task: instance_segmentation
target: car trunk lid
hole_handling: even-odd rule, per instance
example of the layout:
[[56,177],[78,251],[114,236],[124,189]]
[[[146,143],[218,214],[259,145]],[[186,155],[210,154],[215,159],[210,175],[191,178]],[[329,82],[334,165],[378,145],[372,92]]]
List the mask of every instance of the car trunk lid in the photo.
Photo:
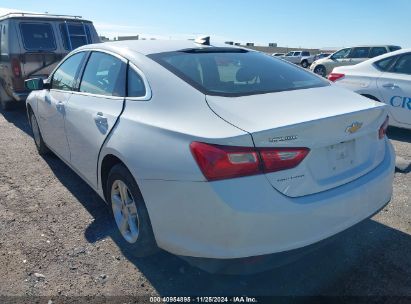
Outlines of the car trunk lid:
[[288,196],[295,197],[307,195],[327,190],[349,182],[367,173],[373,169],[383,160],[385,148],[384,141],[378,138],[379,127],[383,124],[387,114],[385,106],[334,86],[232,98],[214,96],[207,96],[207,101],[211,109],[224,120],[251,134],[256,147],[261,148],[305,147],[310,149],[309,153],[299,166],[291,169],[265,174],[269,181],[280,192]]

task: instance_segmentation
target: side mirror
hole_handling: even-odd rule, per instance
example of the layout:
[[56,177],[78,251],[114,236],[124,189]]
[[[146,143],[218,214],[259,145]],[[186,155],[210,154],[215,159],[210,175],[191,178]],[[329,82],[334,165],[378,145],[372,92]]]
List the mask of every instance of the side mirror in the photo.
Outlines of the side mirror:
[[41,78],[33,78],[25,81],[25,85],[26,89],[31,90],[37,90],[50,89],[50,84],[46,82]]

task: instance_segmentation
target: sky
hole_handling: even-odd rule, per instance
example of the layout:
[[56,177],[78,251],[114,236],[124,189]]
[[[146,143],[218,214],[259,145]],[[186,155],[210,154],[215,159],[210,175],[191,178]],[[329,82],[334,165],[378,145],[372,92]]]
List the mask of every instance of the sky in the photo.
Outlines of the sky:
[[392,44],[411,48],[411,24],[410,20],[411,0],[248,0],[134,0],[99,1],[95,0],[0,0],[0,7],[28,11],[61,14],[79,15],[94,22],[96,28],[99,34],[112,38],[121,35],[139,35],[146,38],[171,39],[186,39],[209,34],[212,41],[253,42],[257,45],[266,45],[270,42],[278,43],[278,46],[316,48],[336,48],[364,44]]

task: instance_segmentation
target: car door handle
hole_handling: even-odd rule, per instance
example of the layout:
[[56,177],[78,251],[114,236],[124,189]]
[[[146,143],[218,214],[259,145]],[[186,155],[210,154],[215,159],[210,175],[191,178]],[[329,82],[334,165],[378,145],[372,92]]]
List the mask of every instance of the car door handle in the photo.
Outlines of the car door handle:
[[107,119],[102,112],[98,112],[94,117],[95,122],[98,124],[100,124],[107,123]]
[[98,112],[95,116],[94,114],[94,120],[99,131],[104,135],[108,132],[108,128],[109,128],[107,119],[102,112]]
[[401,88],[397,85],[392,83],[387,83],[389,84],[384,84],[383,87],[386,88],[392,89]]
[[64,103],[60,101],[58,101],[56,105],[57,110],[61,112],[62,111],[64,111]]

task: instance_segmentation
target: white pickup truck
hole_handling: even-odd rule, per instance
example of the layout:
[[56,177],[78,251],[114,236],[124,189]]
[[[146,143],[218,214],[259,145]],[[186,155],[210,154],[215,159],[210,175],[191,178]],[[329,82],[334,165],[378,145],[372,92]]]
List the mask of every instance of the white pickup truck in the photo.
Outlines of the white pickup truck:
[[310,52],[306,51],[292,51],[288,53],[282,57],[281,57],[282,59],[293,63],[299,65],[303,62],[303,60],[310,57],[311,56]]
[[281,57],[283,59],[298,65],[300,65],[304,68],[308,68],[313,62],[319,59],[324,58],[329,56],[331,55],[327,53],[323,53],[315,55],[311,55],[310,52],[306,51],[292,51]]

